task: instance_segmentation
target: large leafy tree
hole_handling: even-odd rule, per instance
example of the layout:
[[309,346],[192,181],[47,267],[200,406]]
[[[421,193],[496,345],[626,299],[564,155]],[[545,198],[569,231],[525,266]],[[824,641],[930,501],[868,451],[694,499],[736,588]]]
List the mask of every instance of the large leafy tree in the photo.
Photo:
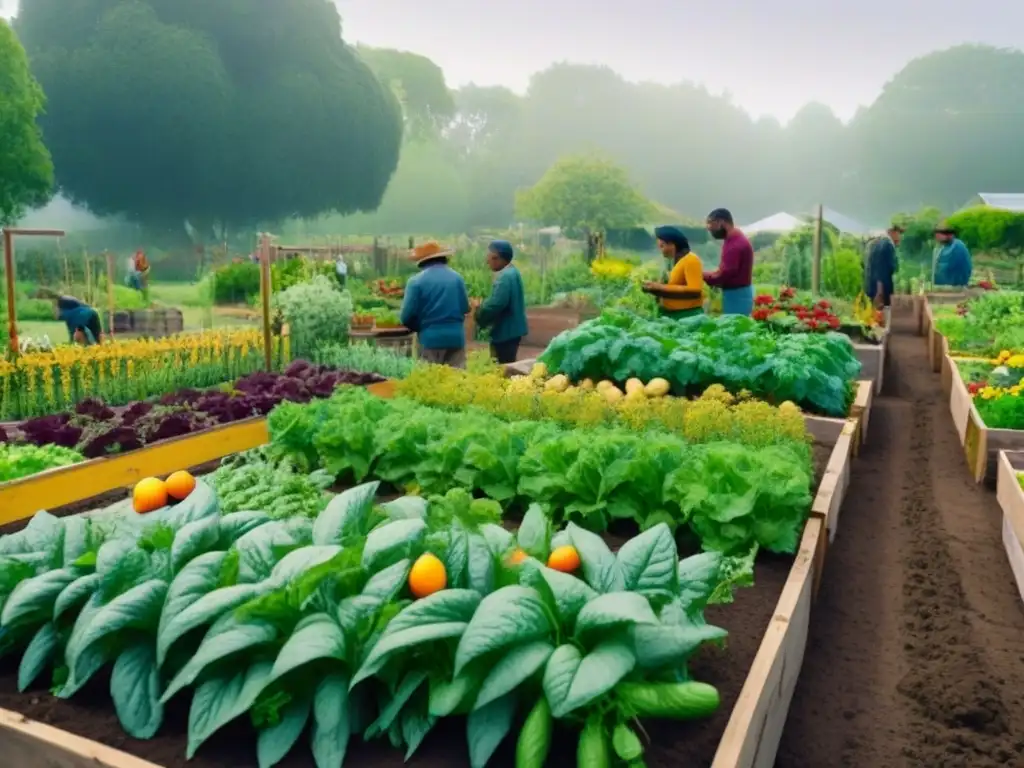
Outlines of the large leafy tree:
[[44,106],[43,91],[30,72],[25,52],[9,25],[0,18],[0,225],[9,225],[17,221],[24,213],[26,208],[40,206],[49,200],[53,184],[53,168],[50,155],[43,142],[37,119]]
[[628,229],[644,223],[653,214],[653,205],[634,186],[624,168],[603,156],[587,154],[562,158],[549,169],[535,186],[518,194],[516,210],[523,217],[543,225],[556,225],[571,233],[595,233],[615,229]]
[[339,14],[331,0],[79,0],[23,0],[17,28],[51,102],[42,129],[54,155],[58,183],[65,194],[100,214],[122,213],[148,224],[179,228],[185,220],[201,233],[327,211],[350,212],[377,208],[396,167],[402,134],[401,112],[397,100],[342,38]]
[[357,52],[384,84],[390,87],[402,104],[409,138],[421,140],[435,138],[451,121],[455,113],[455,104],[451,91],[447,88],[443,72],[439,66],[425,56],[398,50],[358,46]]

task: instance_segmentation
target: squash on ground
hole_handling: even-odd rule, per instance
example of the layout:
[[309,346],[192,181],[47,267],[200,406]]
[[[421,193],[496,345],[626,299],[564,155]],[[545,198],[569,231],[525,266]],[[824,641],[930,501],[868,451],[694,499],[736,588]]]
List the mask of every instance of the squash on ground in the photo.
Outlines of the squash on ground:
[[667,395],[670,390],[670,384],[665,378],[652,378],[645,387],[645,394],[650,397],[661,397]]

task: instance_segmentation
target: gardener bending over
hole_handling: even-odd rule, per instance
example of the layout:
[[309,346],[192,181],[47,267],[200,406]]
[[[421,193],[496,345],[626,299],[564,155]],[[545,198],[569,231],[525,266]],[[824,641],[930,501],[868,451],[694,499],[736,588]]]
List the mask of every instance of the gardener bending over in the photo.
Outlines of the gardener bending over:
[[510,364],[516,361],[521,340],[528,334],[524,289],[521,275],[516,267],[511,264],[514,254],[512,245],[506,240],[495,240],[488,246],[487,263],[495,275],[491,294],[476,311],[476,322],[482,328],[490,327],[491,355],[498,364]]
[[65,323],[68,329],[70,341],[83,345],[93,345],[102,342],[102,331],[99,313],[92,307],[71,296],[61,295],[47,289],[41,289],[35,294],[39,298],[48,299],[55,302],[55,317]]

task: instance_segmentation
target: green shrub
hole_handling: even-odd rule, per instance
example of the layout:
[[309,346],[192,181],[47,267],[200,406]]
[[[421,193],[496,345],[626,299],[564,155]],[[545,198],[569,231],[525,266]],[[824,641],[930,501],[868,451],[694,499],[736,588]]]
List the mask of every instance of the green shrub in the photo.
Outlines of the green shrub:
[[290,327],[292,356],[309,358],[318,346],[334,342],[343,343],[347,340],[353,305],[350,293],[340,290],[336,283],[319,274],[309,282],[296,285],[275,296],[275,303]]
[[947,219],[946,225],[957,231],[959,237],[973,250],[982,251],[998,251],[1019,252],[1024,249],[1024,213],[1003,210],[982,206],[975,206],[958,212]]

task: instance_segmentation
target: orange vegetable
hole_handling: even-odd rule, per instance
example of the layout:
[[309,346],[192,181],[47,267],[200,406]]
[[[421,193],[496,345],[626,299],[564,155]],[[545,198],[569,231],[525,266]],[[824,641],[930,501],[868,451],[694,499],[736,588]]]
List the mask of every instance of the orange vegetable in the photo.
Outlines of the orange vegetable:
[[447,578],[445,566],[439,558],[432,554],[427,553],[420,556],[413,565],[410,571],[408,579],[410,590],[415,597],[420,598],[426,597],[445,588],[447,584]]
[[524,550],[517,548],[507,556],[507,563],[511,565],[518,565],[525,561],[527,554]]
[[168,493],[166,484],[158,478],[151,477],[140,480],[133,489],[133,508],[138,513],[148,513],[166,506],[168,502]]
[[573,572],[579,568],[581,563],[579,555],[575,547],[568,545],[558,547],[551,552],[548,561],[548,567],[562,572],[569,573]]
[[196,485],[196,480],[188,471],[178,471],[171,474],[166,481],[166,488],[168,496],[173,499],[180,501],[185,499],[194,489]]

